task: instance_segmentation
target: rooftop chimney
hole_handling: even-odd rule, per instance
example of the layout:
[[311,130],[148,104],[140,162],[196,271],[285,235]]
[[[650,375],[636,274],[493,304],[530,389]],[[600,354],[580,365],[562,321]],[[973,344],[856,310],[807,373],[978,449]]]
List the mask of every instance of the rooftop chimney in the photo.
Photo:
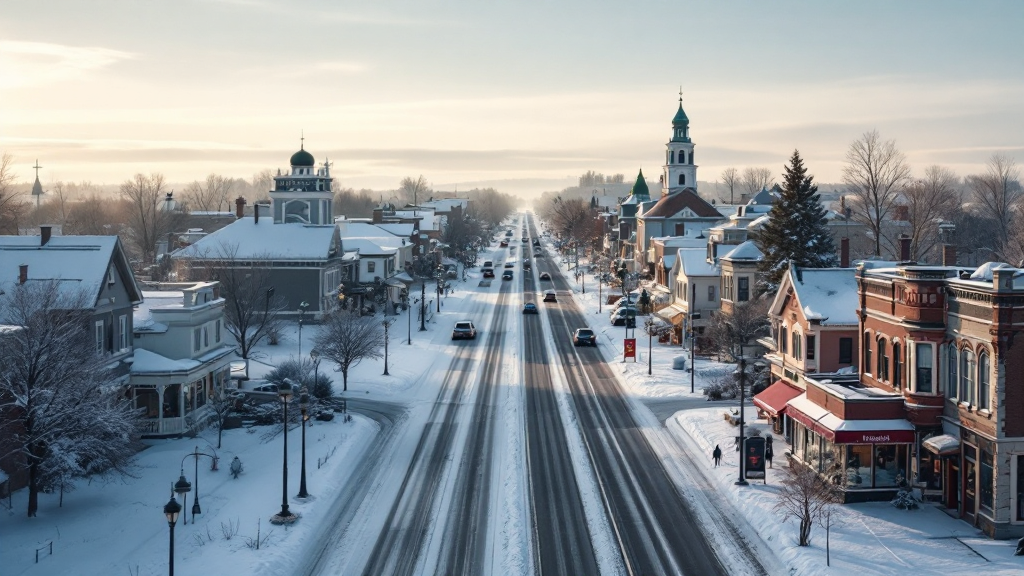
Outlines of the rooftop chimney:
[[261,205],[259,203],[255,203],[254,206],[254,224],[258,224],[259,217],[259,213]]
[[52,228],[50,225],[40,225],[41,239],[40,245],[44,246],[48,243],[51,238],[51,234]]
[[26,284],[28,277],[28,264],[20,264],[19,267],[19,284]]
[[244,208],[246,204],[246,199],[240,196],[235,200],[236,208],[236,218],[239,219],[243,217],[244,213]]
[[845,268],[850,268],[850,243],[849,238],[844,237],[840,239],[840,267]]
[[898,238],[899,246],[899,257],[901,262],[907,262],[911,260],[910,256],[911,248],[911,238],[906,235],[902,235]]
[[942,247],[942,266],[957,266],[957,250],[955,245],[945,244]]
[[374,208],[372,215],[372,224],[379,224],[383,223],[383,208]]

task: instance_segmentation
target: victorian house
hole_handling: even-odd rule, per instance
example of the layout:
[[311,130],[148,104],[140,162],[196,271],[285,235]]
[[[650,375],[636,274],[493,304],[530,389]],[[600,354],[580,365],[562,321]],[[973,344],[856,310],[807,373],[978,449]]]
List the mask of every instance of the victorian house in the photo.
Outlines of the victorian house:
[[213,414],[208,405],[211,399],[224,393],[230,376],[230,362],[234,357],[234,341],[225,324],[224,317],[225,300],[221,297],[219,282],[206,282],[183,286],[179,291],[144,291],[144,301],[137,306],[134,313],[134,354],[131,366],[131,398],[142,414],[143,436],[150,437],[176,436],[203,425]]

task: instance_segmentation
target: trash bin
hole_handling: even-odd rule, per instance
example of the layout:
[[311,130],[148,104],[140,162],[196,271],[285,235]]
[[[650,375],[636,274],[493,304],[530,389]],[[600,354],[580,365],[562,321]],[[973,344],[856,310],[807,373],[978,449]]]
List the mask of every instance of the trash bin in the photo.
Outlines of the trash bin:
[[672,366],[673,370],[686,370],[687,364],[687,357],[680,355],[673,358]]

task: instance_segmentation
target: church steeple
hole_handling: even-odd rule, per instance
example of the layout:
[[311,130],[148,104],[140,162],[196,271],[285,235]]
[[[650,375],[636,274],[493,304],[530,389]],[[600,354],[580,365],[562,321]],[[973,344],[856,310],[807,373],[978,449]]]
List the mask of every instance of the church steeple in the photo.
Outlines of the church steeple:
[[678,109],[672,121],[673,133],[667,145],[666,158],[662,177],[663,183],[663,194],[668,194],[682,188],[692,188],[696,191],[697,181],[693,153],[694,145],[689,134],[689,119],[682,106],[682,92],[680,88]]

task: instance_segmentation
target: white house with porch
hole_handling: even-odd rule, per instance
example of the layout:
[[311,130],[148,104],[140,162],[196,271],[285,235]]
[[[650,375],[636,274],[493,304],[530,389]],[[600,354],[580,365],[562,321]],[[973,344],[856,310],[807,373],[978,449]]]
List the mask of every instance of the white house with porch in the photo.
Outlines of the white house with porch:
[[200,426],[214,414],[207,405],[212,395],[226,387],[230,377],[230,361],[235,358],[233,340],[226,327],[224,317],[225,300],[220,295],[219,282],[203,282],[175,291],[143,291],[143,302],[134,310],[134,354],[130,371],[130,393],[136,407],[143,411],[143,437],[163,437],[180,435],[193,426]]

